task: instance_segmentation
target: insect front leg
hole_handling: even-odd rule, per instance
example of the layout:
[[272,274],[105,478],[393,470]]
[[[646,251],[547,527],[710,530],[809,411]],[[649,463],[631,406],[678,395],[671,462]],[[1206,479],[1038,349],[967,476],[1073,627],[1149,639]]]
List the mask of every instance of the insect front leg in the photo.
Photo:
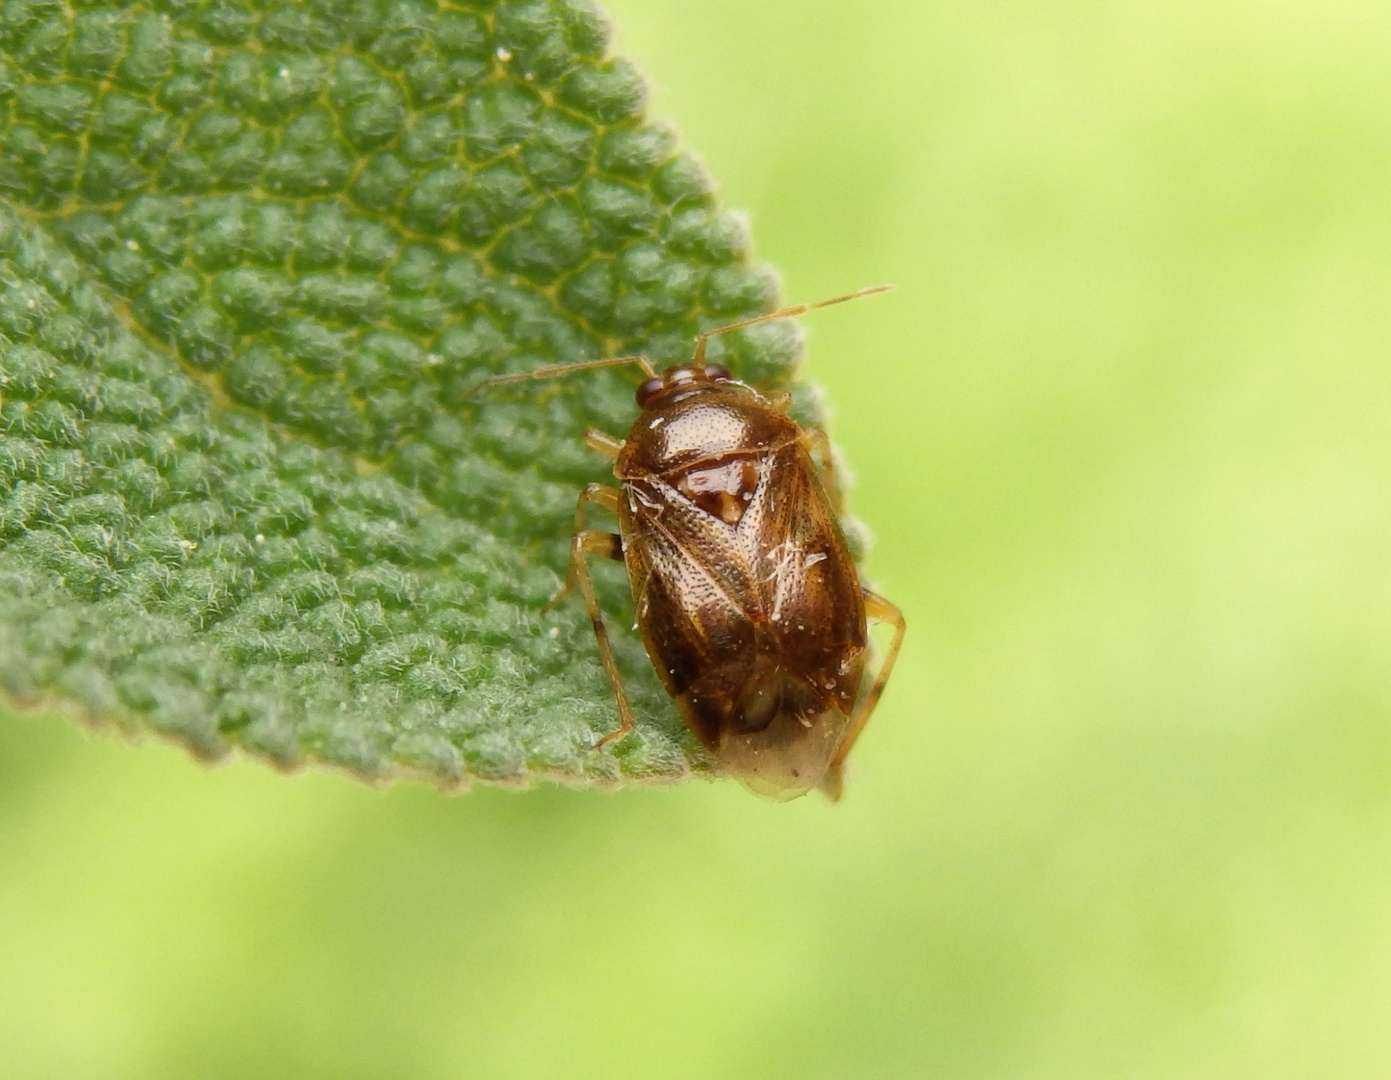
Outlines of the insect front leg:
[[803,429],[800,442],[809,454],[819,453],[822,482],[831,503],[832,510],[839,516],[842,511],[842,495],[834,463],[832,447],[828,436],[823,429]]
[[617,511],[619,491],[593,483],[582,492],[577,502],[575,531],[573,535],[566,584],[546,606],[551,608],[578,586],[584,599],[596,639],[602,665],[611,684],[620,716],[620,725],[593,745],[593,749],[597,750],[628,733],[634,726],[634,720],[622,679],[604,624],[588,561],[589,555],[597,555],[619,562],[623,561],[622,539],[619,535],[587,528],[587,513],[590,503],[611,511]]
[[589,448],[598,452],[612,460],[616,460],[626,444],[622,441],[595,429],[587,429],[584,435],[584,441]]
[[867,590],[863,593],[867,618],[894,626],[893,637],[871,687],[854,709],[845,737],[820,786],[832,800],[838,800],[842,792],[844,763],[871,716],[892,673],[906,629],[906,622],[900,608],[885,599]]

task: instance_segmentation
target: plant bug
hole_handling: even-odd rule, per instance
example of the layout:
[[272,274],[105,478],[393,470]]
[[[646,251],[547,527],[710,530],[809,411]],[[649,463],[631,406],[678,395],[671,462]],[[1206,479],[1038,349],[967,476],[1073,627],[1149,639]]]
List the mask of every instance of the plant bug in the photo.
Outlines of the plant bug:
[[[759,795],[786,801],[817,787],[835,801],[842,792],[844,762],[883,693],[902,642],[906,622],[896,606],[861,585],[839,523],[840,498],[827,435],[820,429],[804,430],[787,414],[792,399],[785,390],[766,395],[734,378],[725,367],[705,362],[706,344],[714,336],[887,290],[879,286],[815,303],[799,305],[704,332],[697,337],[692,360],[658,373],[644,356],[631,356],[542,367],[530,372],[491,377],[473,389],[631,363],[647,377],[637,391],[638,416],[624,441],[596,431],[585,432],[586,445],[610,458],[620,489],[592,483],[579,496],[566,583],[548,607],[578,588],[583,596],[622,722],[595,745],[596,750],[632,730],[634,718],[604,625],[587,558],[595,555],[625,563],[639,627],[649,656],[687,725],[723,768]],[[889,649],[867,688],[868,622],[872,618],[895,628]],[[618,515],[618,534],[588,528],[588,511],[593,505]]]

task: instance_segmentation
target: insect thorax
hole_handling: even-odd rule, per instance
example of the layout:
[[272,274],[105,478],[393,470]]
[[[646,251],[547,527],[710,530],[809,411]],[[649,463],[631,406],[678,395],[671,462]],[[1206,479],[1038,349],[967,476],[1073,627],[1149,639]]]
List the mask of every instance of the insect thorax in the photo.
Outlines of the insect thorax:
[[[708,465],[715,466],[737,457],[757,456],[795,442],[801,433],[794,422],[776,410],[758,393],[737,383],[694,388],[679,394],[665,396],[643,411],[634,424],[615,471],[622,480],[656,475],[667,476]],[[730,474],[718,483],[736,482],[740,477]]]

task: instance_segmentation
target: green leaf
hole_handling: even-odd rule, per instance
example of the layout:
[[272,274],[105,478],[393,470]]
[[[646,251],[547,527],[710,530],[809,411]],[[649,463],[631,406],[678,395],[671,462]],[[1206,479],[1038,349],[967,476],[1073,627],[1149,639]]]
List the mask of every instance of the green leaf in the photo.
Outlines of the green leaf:
[[[705,172],[644,116],[644,84],[629,63],[606,56],[607,26],[585,0],[437,4],[428,0],[189,0],[103,5],[14,0],[0,8],[0,686],[12,707],[58,706],[92,721],[157,731],[210,758],[237,746],[286,767],[315,760],[373,780],[409,771],[439,783],[675,779],[709,767],[660,688],[636,636],[620,567],[601,580],[640,723],[636,733],[602,754],[589,748],[617,719],[581,604],[540,612],[563,570],[576,491],[607,470],[580,442],[586,426],[624,434],[635,413],[632,376],[614,370],[467,399],[480,378],[550,363],[643,352],[660,365],[686,358],[697,330],[770,309],[777,289],[771,273],[750,266],[742,221],[716,207]],[[796,330],[775,323],[723,339],[711,350],[745,377],[785,385],[798,353]]]

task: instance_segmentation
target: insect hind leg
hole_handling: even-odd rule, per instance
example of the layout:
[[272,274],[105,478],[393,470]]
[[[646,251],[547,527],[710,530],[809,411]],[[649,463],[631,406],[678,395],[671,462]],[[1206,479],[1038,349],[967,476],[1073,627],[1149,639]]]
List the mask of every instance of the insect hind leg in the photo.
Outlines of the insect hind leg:
[[876,707],[891,675],[901,647],[906,628],[906,621],[900,609],[889,601],[865,589],[864,598],[867,617],[894,627],[892,639],[870,689],[857,704],[852,714],[846,734],[819,787],[833,801],[838,801],[842,794],[845,762]]

